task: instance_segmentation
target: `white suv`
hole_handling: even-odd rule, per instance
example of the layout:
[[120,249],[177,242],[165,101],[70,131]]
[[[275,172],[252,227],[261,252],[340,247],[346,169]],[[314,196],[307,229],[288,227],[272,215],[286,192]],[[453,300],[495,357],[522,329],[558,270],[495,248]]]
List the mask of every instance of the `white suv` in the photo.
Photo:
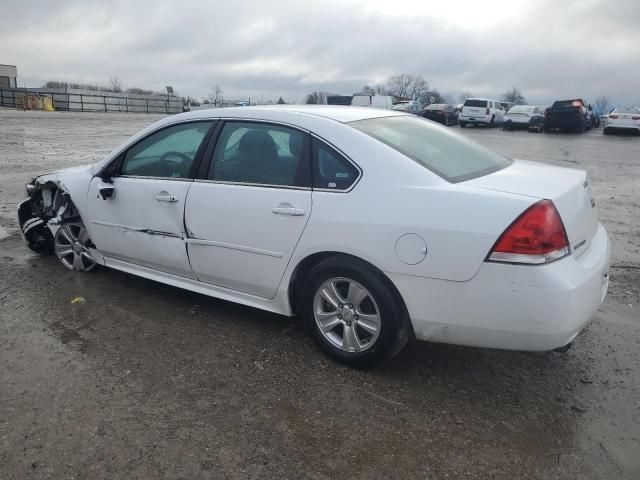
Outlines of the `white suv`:
[[499,125],[503,123],[504,116],[505,112],[504,108],[499,101],[495,100],[478,98],[466,98],[459,117],[460,128],[464,128],[468,124],[479,124],[491,126]]

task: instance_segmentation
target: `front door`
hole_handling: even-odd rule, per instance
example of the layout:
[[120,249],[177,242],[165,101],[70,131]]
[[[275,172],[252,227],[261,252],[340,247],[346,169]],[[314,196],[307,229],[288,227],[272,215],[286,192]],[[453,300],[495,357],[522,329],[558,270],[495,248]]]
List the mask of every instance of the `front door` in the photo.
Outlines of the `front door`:
[[[184,223],[184,208],[189,189],[192,183],[195,160],[212,121],[183,123],[164,128],[151,134],[132,146],[118,158],[111,184],[105,183],[99,176],[92,179],[88,195],[89,213],[89,229],[91,237],[97,248],[107,259],[111,258],[194,279],[186,253]],[[113,195],[104,199],[99,191],[107,187],[113,187]]]
[[311,214],[310,166],[309,159],[309,138],[307,134],[291,128],[264,123],[231,121],[225,123],[220,132],[206,178],[194,182],[189,192],[185,213],[185,223],[189,233],[188,252],[193,271],[200,281],[266,298],[273,298],[287,265]]

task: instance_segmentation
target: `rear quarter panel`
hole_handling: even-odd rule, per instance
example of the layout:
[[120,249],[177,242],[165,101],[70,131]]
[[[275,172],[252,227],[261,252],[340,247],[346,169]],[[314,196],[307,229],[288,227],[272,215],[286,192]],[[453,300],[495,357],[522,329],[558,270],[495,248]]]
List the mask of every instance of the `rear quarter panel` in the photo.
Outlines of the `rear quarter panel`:
[[[425,168],[389,147],[354,129],[319,125],[312,130],[324,137],[359,165],[363,173],[355,187],[348,193],[315,191],[312,196],[313,206],[312,215],[293,256],[289,272],[304,258],[316,252],[331,251],[347,253],[366,260],[384,271],[412,275],[458,281],[468,280],[474,276],[497,238],[512,221],[537,199],[448,183]],[[415,265],[409,265],[401,261],[396,253],[396,243],[401,236],[408,233],[420,234],[427,246],[426,259]]]

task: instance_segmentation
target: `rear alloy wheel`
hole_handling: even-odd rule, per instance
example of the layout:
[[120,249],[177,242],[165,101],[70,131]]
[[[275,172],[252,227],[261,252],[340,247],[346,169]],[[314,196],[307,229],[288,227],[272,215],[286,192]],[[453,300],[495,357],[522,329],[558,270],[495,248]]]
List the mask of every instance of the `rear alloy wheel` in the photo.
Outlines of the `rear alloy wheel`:
[[371,364],[385,355],[397,353],[403,344],[401,330],[403,326],[404,310],[381,273],[369,265],[355,259],[340,257],[332,257],[321,262],[311,269],[301,297],[301,314],[319,346],[330,356],[339,361],[349,365],[360,366]]
[[71,270],[83,272],[87,272],[91,270],[95,267],[96,263],[89,250],[92,244],[87,231],[82,223],[67,223],[60,226],[54,238],[54,252],[64,266]]
[[333,346],[343,351],[356,353],[365,351],[374,344],[380,334],[381,326],[381,318],[379,310],[371,293],[364,287],[354,280],[341,277],[335,277],[327,280],[317,289],[314,299],[314,318],[320,334]]

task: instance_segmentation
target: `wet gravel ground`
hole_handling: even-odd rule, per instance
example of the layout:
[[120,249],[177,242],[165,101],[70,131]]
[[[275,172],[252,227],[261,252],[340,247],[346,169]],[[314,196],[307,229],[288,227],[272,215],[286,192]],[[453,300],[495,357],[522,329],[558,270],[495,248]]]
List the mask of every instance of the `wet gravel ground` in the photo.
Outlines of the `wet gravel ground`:
[[[442,478],[640,479],[640,137],[604,137],[600,129],[583,135],[545,134],[466,128],[461,132],[507,155],[588,169],[602,219],[614,243],[610,292],[604,305],[566,354],[509,352],[412,342],[393,360],[369,370],[348,369],[323,357],[297,321],[213,299],[106,269],[82,276],[65,270],[54,257],[39,257],[27,251],[16,232],[14,212],[25,182],[35,174],[56,168],[92,162],[158,117],[144,115],[41,113],[0,110],[0,478],[220,478],[243,479],[263,478],[322,479]],[[80,295],[85,303],[70,303]]]

